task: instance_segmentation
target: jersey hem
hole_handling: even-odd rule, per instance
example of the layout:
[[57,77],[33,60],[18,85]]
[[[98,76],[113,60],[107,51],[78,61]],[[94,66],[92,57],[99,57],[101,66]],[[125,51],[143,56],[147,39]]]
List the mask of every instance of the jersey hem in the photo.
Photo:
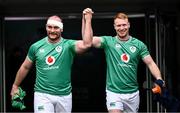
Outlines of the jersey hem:
[[134,93],[134,92],[138,91],[138,89],[129,91],[117,91],[106,88],[106,90],[116,93],[126,94],[130,93]]
[[37,90],[36,90],[33,92],[46,93],[52,95],[60,95],[65,96],[63,95],[68,95],[72,92],[71,91],[66,93],[53,93],[45,91]]

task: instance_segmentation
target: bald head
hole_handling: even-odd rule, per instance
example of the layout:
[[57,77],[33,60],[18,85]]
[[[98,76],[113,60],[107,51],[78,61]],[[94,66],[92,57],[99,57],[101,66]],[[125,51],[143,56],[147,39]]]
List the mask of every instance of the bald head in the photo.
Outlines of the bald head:
[[54,20],[62,22],[62,20],[59,16],[55,15],[51,16],[47,19],[50,20]]
[[47,25],[53,25],[57,26],[61,29],[63,29],[63,25],[62,20],[59,16],[53,15],[54,16],[50,16],[47,21]]

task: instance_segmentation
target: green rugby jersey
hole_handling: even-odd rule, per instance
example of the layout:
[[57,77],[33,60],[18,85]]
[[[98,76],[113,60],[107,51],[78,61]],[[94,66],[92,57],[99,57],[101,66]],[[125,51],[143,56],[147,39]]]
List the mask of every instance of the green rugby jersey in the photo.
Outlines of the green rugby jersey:
[[138,90],[137,74],[137,70],[138,64],[140,59],[142,59],[146,56],[149,55],[149,52],[146,45],[141,41],[133,37],[129,37],[131,38],[127,41],[125,42],[119,40],[118,37],[106,36],[102,36],[101,39],[102,37],[101,47],[99,48],[104,48],[105,54],[106,55],[107,69],[106,88],[111,91],[113,92],[120,93],[130,93],[134,92]]
[[48,42],[48,37],[46,37],[37,42],[32,45],[31,46],[28,52],[28,58],[33,62],[35,62],[36,70],[36,78],[34,90],[38,92],[46,93],[56,95],[66,95],[70,94],[72,88],[71,85],[71,68],[73,61],[73,60],[75,53],[75,40],[69,40],[62,38],[61,39],[58,43],[53,44]]

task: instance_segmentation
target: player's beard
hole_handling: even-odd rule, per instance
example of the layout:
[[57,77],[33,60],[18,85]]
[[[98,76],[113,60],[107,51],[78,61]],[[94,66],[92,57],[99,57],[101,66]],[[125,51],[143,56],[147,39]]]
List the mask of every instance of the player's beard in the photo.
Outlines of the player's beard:
[[61,34],[59,33],[49,33],[48,38],[50,42],[58,42],[60,40]]

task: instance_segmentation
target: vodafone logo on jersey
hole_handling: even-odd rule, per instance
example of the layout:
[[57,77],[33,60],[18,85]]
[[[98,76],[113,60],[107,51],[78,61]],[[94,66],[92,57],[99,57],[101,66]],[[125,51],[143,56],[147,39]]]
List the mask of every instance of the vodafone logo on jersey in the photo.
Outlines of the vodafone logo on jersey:
[[49,65],[53,65],[55,61],[55,58],[53,56],[50,56],[46,57],[46,63]]
[[126,63],[128,63],[130,58],[128,54],[124,53],[121,55],[121,60]]

